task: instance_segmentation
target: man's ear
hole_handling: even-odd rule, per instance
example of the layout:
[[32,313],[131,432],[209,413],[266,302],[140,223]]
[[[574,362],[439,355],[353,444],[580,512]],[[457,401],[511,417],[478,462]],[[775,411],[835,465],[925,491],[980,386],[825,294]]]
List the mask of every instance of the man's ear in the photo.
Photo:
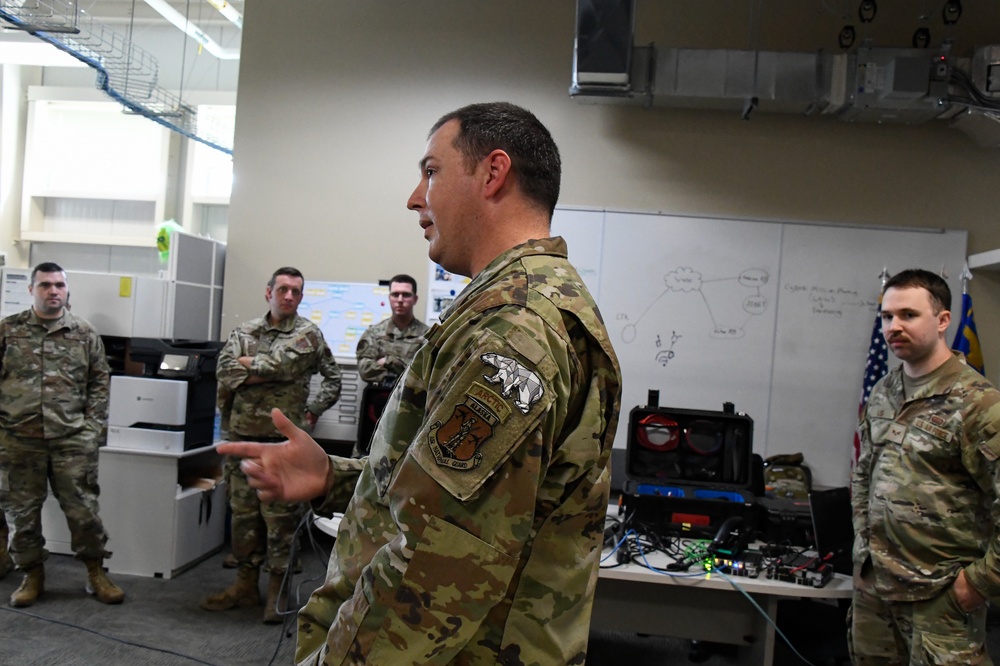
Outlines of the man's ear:
[[486,178],[484,184],[484,194],[491,196],[495,195],[505,184],[510,174],[511,166],[511,159],[505,151],[497,149],[489,154],[483,161],[486,169]]
[[268,304],[272,295],[272,288],[271,286],[267,286],[265,292],[265,300]]
[[938,315],[938,329],[943,333],[945,332],[950,324],[951,320],[951,312],[948,310],[942,310]]

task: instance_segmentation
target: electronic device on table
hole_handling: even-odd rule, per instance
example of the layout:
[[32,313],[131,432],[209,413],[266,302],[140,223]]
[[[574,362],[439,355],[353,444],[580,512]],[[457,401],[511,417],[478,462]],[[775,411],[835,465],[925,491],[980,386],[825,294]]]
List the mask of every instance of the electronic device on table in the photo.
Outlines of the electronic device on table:
[[746,536],[757,527],[757,508],[754,502],[755,491],[762,491],[762,460],[752,452],[753,420],[745,414],[736,413],[732,403],[725,403],[722,411],[695,410],[659,407],[657,391],[649,391],[648,405],[634,408],[630,411],[626,457],[626,478],[623,489],[625,512],[630,521],[663,534],[713,539],[722,524],[734,516],[741,519],[739,532]]

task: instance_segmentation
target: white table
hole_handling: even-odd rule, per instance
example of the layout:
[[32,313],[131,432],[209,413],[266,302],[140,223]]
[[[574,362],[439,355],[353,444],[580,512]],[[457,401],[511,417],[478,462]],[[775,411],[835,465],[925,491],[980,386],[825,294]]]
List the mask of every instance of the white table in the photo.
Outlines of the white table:
[[[850,577],[837,574],[824,587],[818,588],[766,579],[764,572],[757,578],[724,576],[708,573],[696,576],[662,575],[635,562],[613,568],[601,569],[598,580],[591,626],[597,629],[670,636],[748,646],[752,657],[748,663],[770,666],[774,660],[775,628],[754,605],[734,587],[730,580],[747,592],[772,621],[776,621],[778,601],[783,598],[838,599],[851,598],[852,584]],[[647,555],[652,566],[662,567],[670,561],[665,555]],[[605,566],[615,561],[613,554]]]

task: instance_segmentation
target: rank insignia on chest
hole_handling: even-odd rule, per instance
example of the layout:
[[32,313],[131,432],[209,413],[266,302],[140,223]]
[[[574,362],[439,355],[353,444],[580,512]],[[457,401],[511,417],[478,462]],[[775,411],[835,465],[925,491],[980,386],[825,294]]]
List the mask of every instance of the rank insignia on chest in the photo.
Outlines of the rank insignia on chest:
[[483,376],[489,383],[501,385],[501,395],[506,398],[513,396],[515,405],[523,414],[527,414],[531,407],[535,403],[543,396],[544,390],[542,383],[537,374],[511,358],[492,353],[480,355],[482,362],[497,369],[492,376],[487,375]]
[[902,443],[907,430],[906,426],[896,423],[890,424],[890,426],[886,435],[887,440],[897,444]]

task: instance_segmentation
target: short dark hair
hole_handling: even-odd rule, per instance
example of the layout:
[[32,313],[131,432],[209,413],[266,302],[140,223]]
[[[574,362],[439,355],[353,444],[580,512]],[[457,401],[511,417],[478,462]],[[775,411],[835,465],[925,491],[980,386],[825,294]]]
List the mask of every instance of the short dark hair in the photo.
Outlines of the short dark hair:
[[276,284],[276,279],[279,275],[283,275],[302,279],[304,283],[304,276],[299,270],[293,267],[286,266],[277,269],[272,275],[268,283],[268,287],[272,287]]
[[883,294],[890,288],[913,288],[917,287],[924,288],[930,293],[934,314],[938,314],[943,310],[951,310],[952,297],[950,288],[945,280],[940,276],[932,272],[921,269],[906,269],[894,275],[888,279],[883,289]]
[[405,274],[398,274],[389,279],[390,287],[392,283],[404,283],[408,284],[412,286],[414,295],[418,294],[417,293],[417,284],[415,279],[409,275]]
[[36,274],[40,272],[44,273],[61,272],[65,273],[64,268],[53,262],[43,262],[34,267],[31,274],[31,283],[34,285]]
[[432,128],[428,136],[432,135],[446,123],[456,119],[461,127],[452,145],[464,155],[467,169],[471,172],[479,162],[494,150],[501,149],[511,157],[512,169],[521,190],[527,198],[546,210],[551,217],[559,197],[561,177],[561,162],[558,149],[549,131],[530,111],[507,102],[494,102],[469,105],[442,116]]

